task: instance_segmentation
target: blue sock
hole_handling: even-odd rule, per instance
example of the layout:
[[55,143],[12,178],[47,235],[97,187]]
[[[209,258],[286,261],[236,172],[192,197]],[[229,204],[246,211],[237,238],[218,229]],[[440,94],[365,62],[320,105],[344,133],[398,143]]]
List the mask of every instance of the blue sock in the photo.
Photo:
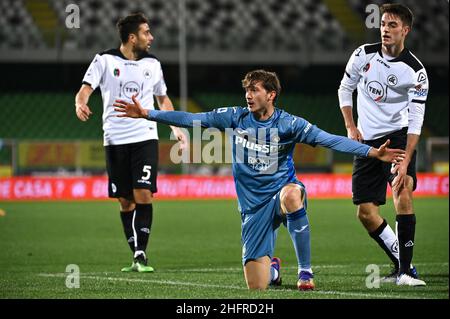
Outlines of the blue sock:
[[299,271],[302,270],[311,270],[310,238],[310,232],[309,221],[306,212],[305,208],[301,208],[301,209],[295,212],[287,214],[287,228],[290,234],[290,236],[294,245],[296,255],[298,262]]

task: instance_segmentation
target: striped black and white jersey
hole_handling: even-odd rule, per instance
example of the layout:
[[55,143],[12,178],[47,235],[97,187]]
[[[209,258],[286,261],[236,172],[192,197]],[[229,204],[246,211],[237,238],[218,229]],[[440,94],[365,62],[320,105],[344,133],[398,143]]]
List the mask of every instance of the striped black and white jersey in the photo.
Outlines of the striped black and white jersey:
[[104,145],[119,145],[139,142],[151,139],[158,139],[157,126],[155,122],[149,121],[143,119],[121,118],[117,117],[118,112],[114,111],[114,103],[116,99],[119,99],[131,102],[131,97],[136,94],[142,106],[148,109],[154,109],[154,96],[162,96],[166,95],[167,89],[164,79],[161,65],[157,58],[147,53],[135,61],[129,60],[121,53],[119,49],[112,49],[96,55],[89,67],[83,79],[83,84],[89,84],[94,90],[100,86],[103,102],[103,119]]
[[415,134],[420,135],[424,117],[425,107],[429,86],[426,70],[420,61],[406,48],[395,58],[384,56],[381,49],[381,43],[366,44],[359,47],[354,51],[347,64],[338,92],[340,107],[353,106],[352,99],[352,94],[356,87],[358,94],[357,99],[358,127],[365,141],[376,139],[408,126],[408,134]]

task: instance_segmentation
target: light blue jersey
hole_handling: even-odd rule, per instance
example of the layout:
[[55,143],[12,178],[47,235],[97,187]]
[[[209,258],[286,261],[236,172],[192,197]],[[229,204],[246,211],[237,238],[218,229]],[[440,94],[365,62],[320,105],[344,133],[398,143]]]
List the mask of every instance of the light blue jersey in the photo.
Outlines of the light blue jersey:
[[149,119],[166,124],[182,127],[192,127],[199,124],[205,128],[216,128],[220,130],[229,132],[233,148],[233,171],[240,212],[249,213],[268,203],[287,183],[297,182],[294,164],[292,156],[295,144],[302,143],[314,146],[319,145],[339,151],[361,156],[367,156],[371,147],[344,137],[330,134],[316,127],[301,117],[295,116],[277,108],[271,117],[264,121],[257,121],[247,107],[230,107],[228,108],[220,108],[210,112],[200,113],[192,113],[173,111],[161,111],[153,110],[149,111]]

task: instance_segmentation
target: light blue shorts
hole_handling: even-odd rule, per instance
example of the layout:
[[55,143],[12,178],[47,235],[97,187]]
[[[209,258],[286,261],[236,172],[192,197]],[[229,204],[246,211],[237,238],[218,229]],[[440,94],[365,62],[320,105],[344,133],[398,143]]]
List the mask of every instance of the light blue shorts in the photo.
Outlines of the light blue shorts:
[[[286,217],[281,213],[280,198],[281,189],[268,203],[259,207],[249,212],[241,213],[242,226],[241,227],[242,257],[243,266],[249,261],[257,259],[266,256],[272,259],[273,255],[278,229],[282,222],[286,227]],[[305,186],[300,182],[294,182],[300,185],[305,190]],[[305,192],[305,209],[307,205],[306,194],[306,189]]]

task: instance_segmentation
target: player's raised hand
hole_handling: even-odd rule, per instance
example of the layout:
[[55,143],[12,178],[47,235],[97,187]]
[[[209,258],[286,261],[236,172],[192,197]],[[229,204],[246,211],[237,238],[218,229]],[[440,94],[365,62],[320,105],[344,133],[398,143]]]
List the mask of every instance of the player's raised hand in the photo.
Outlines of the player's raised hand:
[[388,139],[384,144],[379,147],[376,151],[375,157],[382,161],[397,164],[401,162],[402,162],[405,157],[405,151],[401,149],[392,149],[388,148],[389,143],[390,145],[390,140]]
[[118,117],[142,118],[147,118],[148,116],[148,111],[143,108],[138,100],[137,101],[136,95],[132,95],[132,99],[134,103],[129,103],[123,100],[116,100],[114,104],[112,105],[115,107],[115,111],[122,113],[116,116]]
[[87,121],[92,113],[88,105],[86,104],[76,104],[76,114],[78,118],[82,121]]

